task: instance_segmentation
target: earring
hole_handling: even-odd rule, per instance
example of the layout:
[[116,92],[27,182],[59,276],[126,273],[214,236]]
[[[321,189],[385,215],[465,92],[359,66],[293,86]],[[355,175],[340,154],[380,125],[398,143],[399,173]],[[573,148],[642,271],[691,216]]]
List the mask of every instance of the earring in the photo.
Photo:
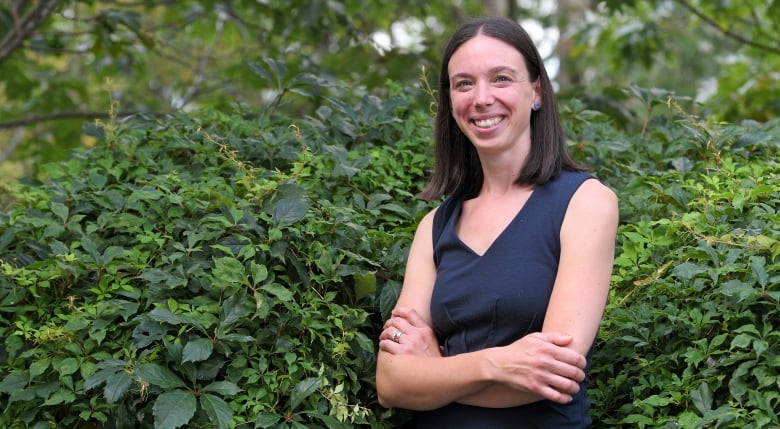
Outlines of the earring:
[[534,111],[538,111],[541,107],[541,104],[537,101],[536,100],[533,104],[532,108]]

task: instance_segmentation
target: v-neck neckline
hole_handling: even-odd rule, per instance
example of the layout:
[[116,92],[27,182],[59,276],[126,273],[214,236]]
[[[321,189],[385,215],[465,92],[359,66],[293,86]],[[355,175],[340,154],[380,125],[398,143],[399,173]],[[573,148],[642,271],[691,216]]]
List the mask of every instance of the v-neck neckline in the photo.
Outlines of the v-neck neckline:
[[519,219],[533,199],[534,199],[540,186],[537,186],[532,190],[530,195],[510,221],[501,231],[490,244],[486,247],[485,252],[481,254],[474,250],[470,245],[463,241],[457,231],[457,225],[461,217],[465,200],[460,200],[451,218],[453,223],[452,222],[453,234],[459,243],[476,257],[481,258],[491,252],[491,249],[495,247],[497,242],[499,242],[507,232]]

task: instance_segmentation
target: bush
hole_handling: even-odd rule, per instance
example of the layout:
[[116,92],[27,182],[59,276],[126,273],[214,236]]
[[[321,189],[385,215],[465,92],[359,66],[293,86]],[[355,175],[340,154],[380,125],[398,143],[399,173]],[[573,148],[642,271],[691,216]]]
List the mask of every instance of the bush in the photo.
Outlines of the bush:
[[[144,118],[86,126],[84,131],[99,141],[95,147],[77,152],[68,162],[47,166],[48,183],[20,185],[4,190],[0,229],[0,427],[220,427],[399,427],[407,416],[377,405],[373,382],[377,335],[399,292],[406,252],[418,219],[433,206],[416,198],[431,162],[431,117],[412,106],[395,86],[387,100],[366,97],[352,106],[336,99],[318,109],[316,117],[293,119],[238,106],[231,114],[211,111],[159,121]],[[621,222],[612,291],[592,361],[590,394],[594,427],[678,427],[761,428],[778,426],[780,374],[778,284],[778,123],[711,124],[647,99],[652,114],[646,132],[632,134],[618,129],[604,116],[573,103],[562,108],[574,155],[594,167],[594,173],[618,192],[621,200]]]
[[160,121],[137,120],[86,127],[86,132],[100,140],[96,147],[78,152],[68,162],[47,166],[49,183],[23,187],[6,196],[10,209],[0,215],[0,296],[0,333],[5,340],[0,350],[0,427],[313,427],[392,426],[376,403],[373,382],[377,330],[383,317],[376,310],[393,306],[414,223],[429,208],[413,197],[425,176],[430,130],[426,118],[407,110],[405,100],[394,96],[383,102],[368,96],[353,108],[335,100],[316,117],[297,121],[239,109],[231,116],[212,111]]
[[780,123],[711,124],[681,112],[673,103],[651,119],[647,134],[616,136],[593,120],[578,130],[580,137],[590,132],[605,140],[603,147],[586,147],[592,160],[605,160],[598,174],[618,189],[621,202],[621,223],[610,299],[593,357],[591,398],[594,427],[615,428],[776,428],[780,423],[780,285],[778,256],[780,252],[780,168],[776,161],[780,146]]

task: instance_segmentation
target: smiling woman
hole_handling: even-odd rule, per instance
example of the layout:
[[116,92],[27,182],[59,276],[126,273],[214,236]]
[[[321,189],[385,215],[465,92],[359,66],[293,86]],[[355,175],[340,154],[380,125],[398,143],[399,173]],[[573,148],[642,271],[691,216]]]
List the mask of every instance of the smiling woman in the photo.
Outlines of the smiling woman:
[[481,428],[515,428],[520,421],[524,428],[581,428],[590,425],[585,369],[605,305],[613,261],[618,215],[616,195],[569,158],[549,76],[530,37],[516,22],[501,18],[484,18],[468,22],[458,29],[446,46],[440,74],[434,174],[421,196],[432,200],[446,195],[444,202],[420,221],[408,258],[403,287],[396,306],[380,335],[377,375],[378,398],[384,406],[417,410],[416,427]]

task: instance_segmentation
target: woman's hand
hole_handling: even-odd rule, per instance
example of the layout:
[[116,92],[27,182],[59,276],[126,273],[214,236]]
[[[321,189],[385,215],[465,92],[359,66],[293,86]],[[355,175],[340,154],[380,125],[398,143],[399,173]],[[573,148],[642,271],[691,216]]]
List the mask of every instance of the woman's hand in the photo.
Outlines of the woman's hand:
[[391,354],[417,355],[431,357],[441,357],[442,355],[438,342],[432,329],[414,309],[404,307],[400,307],[393,310],[380,335],[379,348]]
[[585,377],[584,369],[587,363],[586,358],[579,353],[566,347],[572,340],[572,336],[556,333],[537,333],[527,335],[507,346],[491,349],[490,354],[488,371],[493,374],[491,378],[500,383],[518,390],[535,393],[554,402],[567,403],[572,400],[572,395],[580,391],[580,383]]

